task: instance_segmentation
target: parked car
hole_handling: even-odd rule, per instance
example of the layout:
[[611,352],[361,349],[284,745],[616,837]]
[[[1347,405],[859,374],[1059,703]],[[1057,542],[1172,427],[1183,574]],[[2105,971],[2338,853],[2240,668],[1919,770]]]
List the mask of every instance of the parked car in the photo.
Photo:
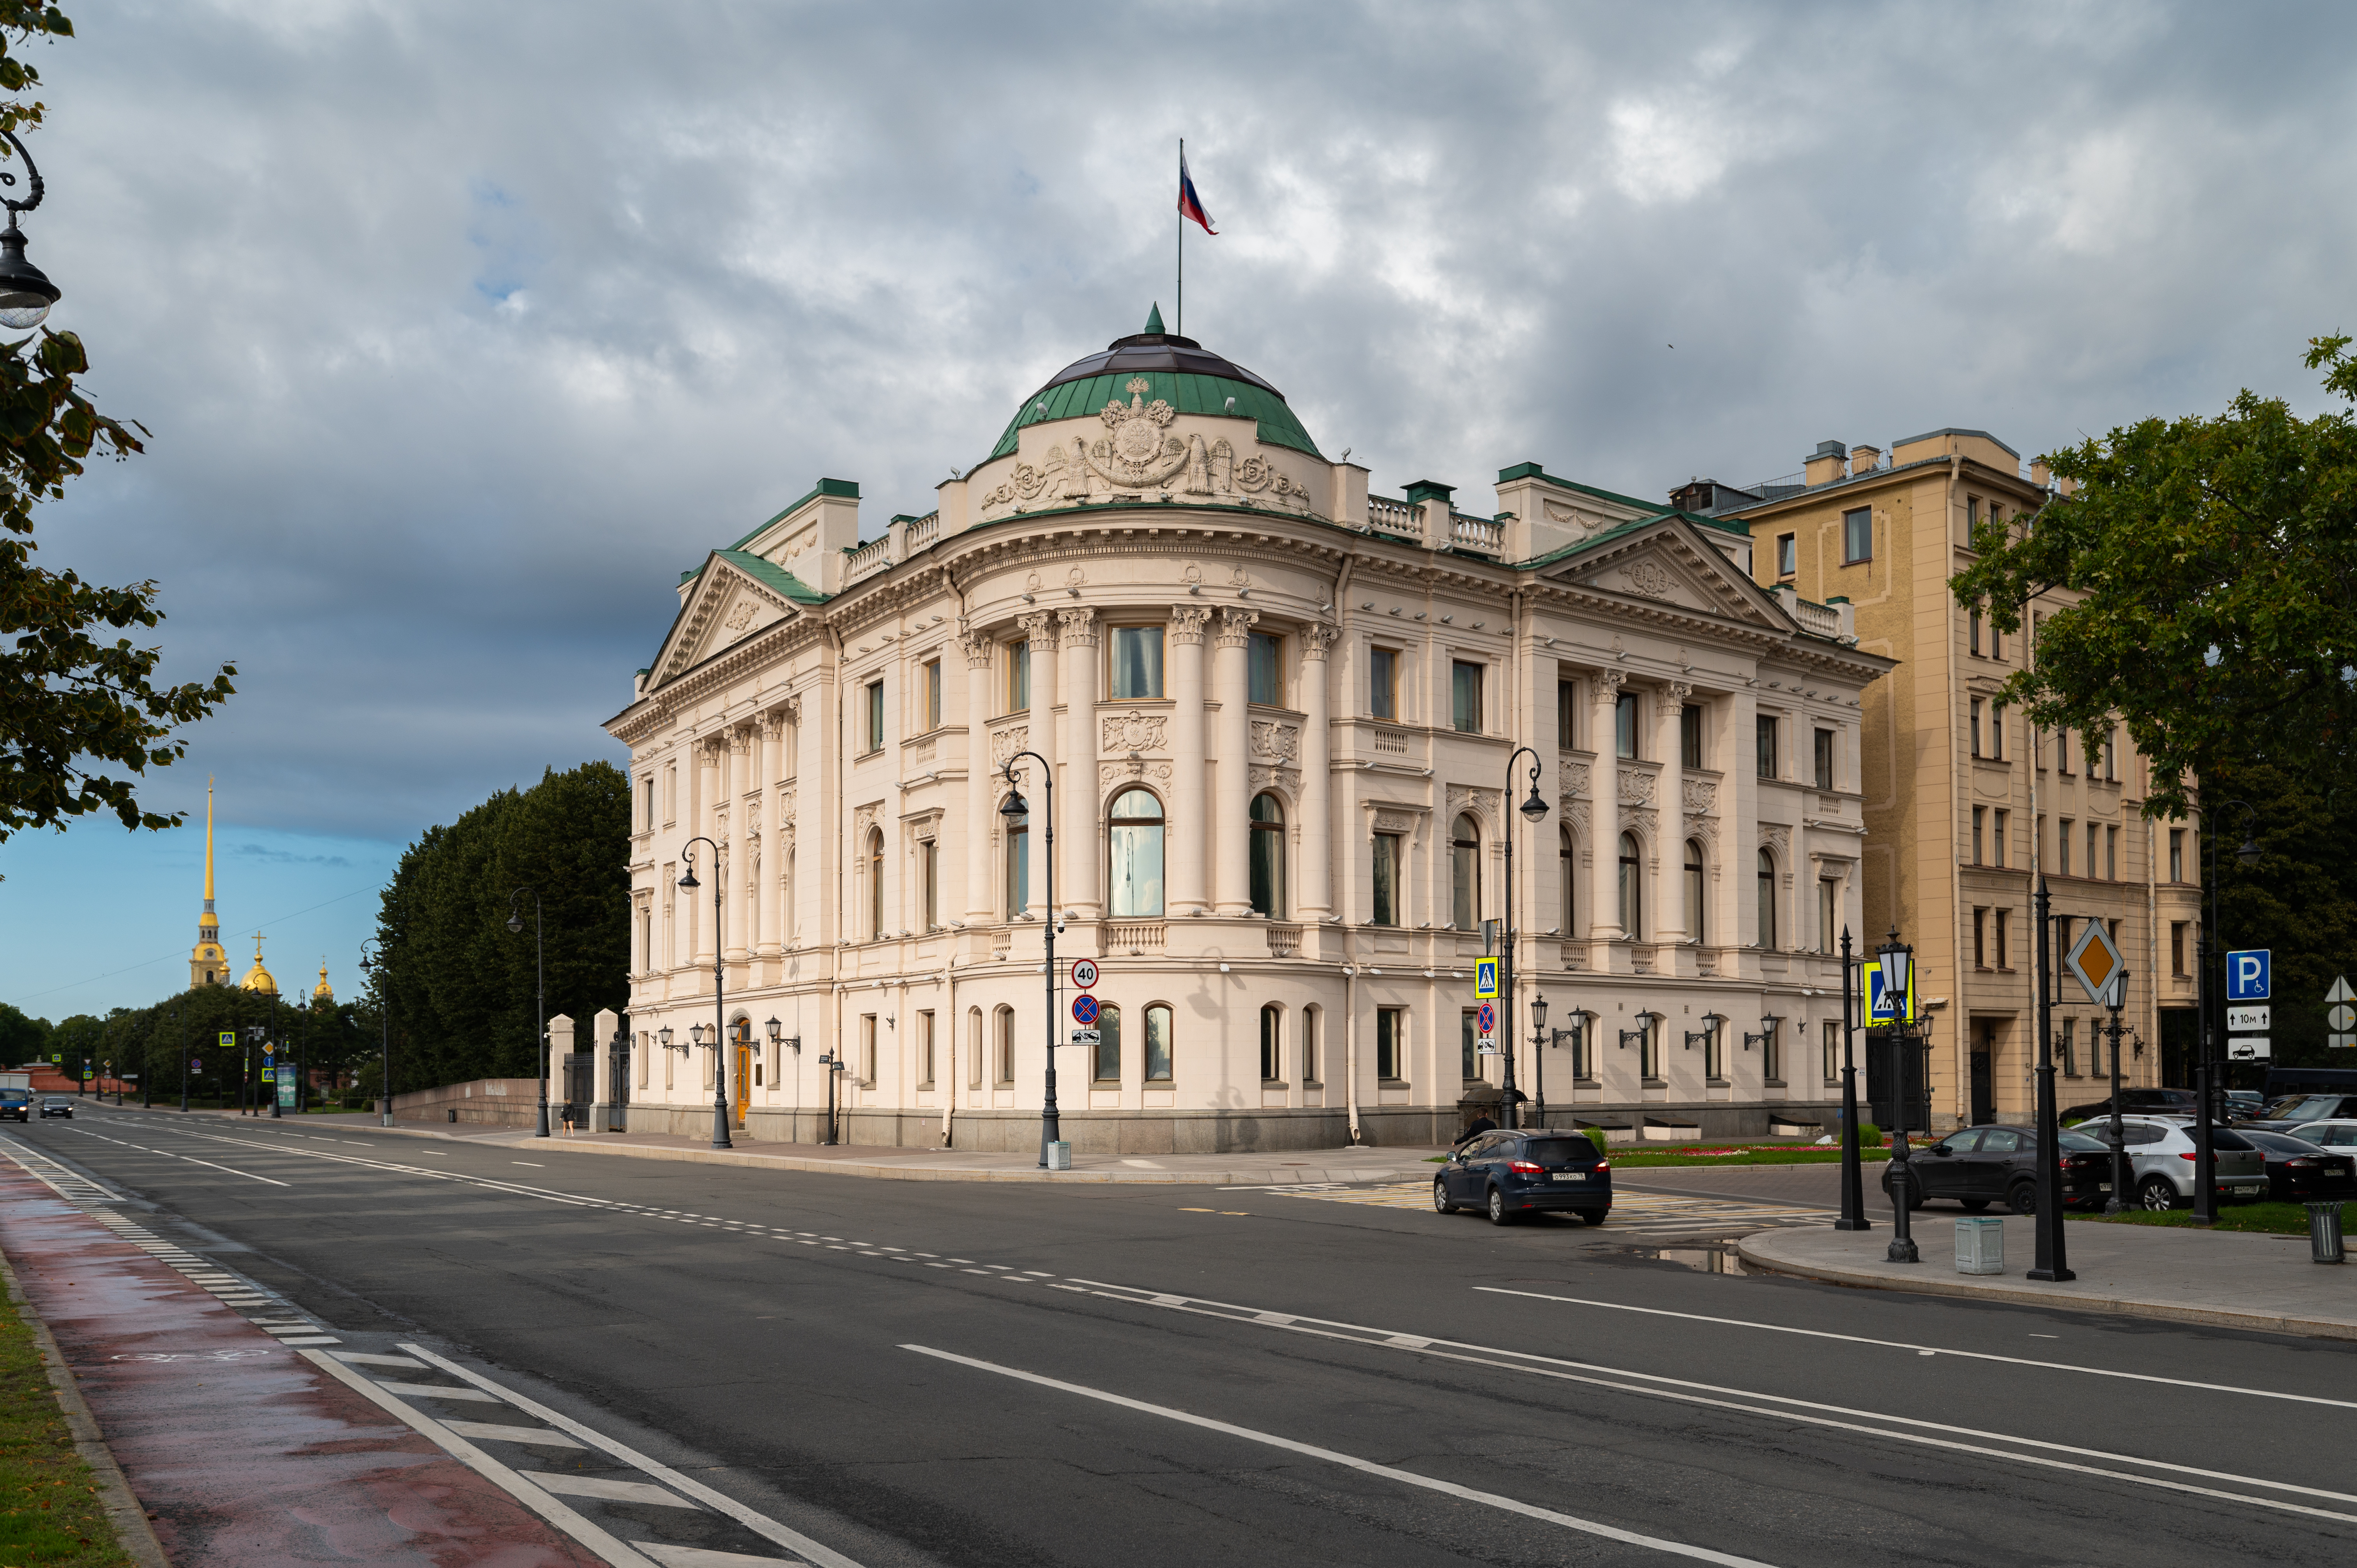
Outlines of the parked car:
[[[2123,1089],[2119,1097],[2122,1114],[2146,1113],[2197,1115],[2200,1097],[2191,1090],[2158,1088]],[[2082,1122],[2110,1115],[2111,1102],[2109,1096],[2099,1101],[2075,1106],[2061,1112],[2058,1120],[2063,1122]]]
[[0,1118],[10,1118],[27,1122],[31,1117],[31,1097],[27,1091],[20,1090],[0,1090]]
[[[1992,1201],[2002,1201],[2016,1214],[2036,1213],[2038,1135],[2035,1128],[1990,1125],[1964,1129],[1913,1151],[1908,1163],[1911,1208],[1933,1199],[1953,1199],[1969,1210],[1986,1209]],[[2078,1132],[2066,1130],[2060,1133],[2060,1154],[2065,1206],[2099,1206],[2111,1191],[2108,1145]],[[1885,1196],[1891,1195],[1895,1165],[1887,1165],[1881,1179]]]
[[2292,1134],[2327,1149],[2347,1149],[2357,1153],[2357,1119],[2336,1119],[2303,1123],[2297,1133]]
[[48,1096],[42,1100],[39,1113],[43,1118],[60,1115],[70,1119],[74,1113],[72,1099],[67,1097]]
[[[2194,1128],[2189,1122],[2175,1118],[2150,1116],[2122,1119],[2133,1175],[2135,1203],[2148,1209],[2164,1210],[2191,1200],[2196,1191]],[[2220,1196],[2243,1198],[2261,1197],[2268,1189],[2264,1154],[2248,1141],[2249,1128],[2212,1127],[2215,1189]],[[2107,1124],[2096,1130],[2107,1134]]]
[[2264,1114],[2266,1100],[2258,1090],[2229,1090],[2223,1091],[2229,1118],[2238,1122],[2256,1119]]
[[2357,1119],[2357,1094],[2322,1093],[2286,1097],[2266,1107],[2264,1115],[2248,1123],[2263,1130],[2298,1133],[2303,1123],[2328,1120]]
[[1437,1211],[1445,1215],[1464,1208],[1480,1208],[1494,1224],[1510,1224],[1533,1212],[1573,1212],[1591,1226],[1603,1224],[1611,1207],[1610,1164],[1585,1134],[1559,1131],[1519,1130],[1484,1132],[1454,1152],[1435,1177],[1432,1201]]
[[2283,1201],[2357,1197],[2357,1156],[2330,1152],[2303,1137],[2255,1129],[2243,1129],[2238,1135],[2256,1146],[2265,1159],[2271,1197]]

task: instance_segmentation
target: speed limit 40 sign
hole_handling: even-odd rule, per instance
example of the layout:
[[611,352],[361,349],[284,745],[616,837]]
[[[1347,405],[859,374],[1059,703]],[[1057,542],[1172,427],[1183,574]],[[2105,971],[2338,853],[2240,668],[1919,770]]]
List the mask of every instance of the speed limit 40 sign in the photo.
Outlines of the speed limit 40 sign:
[[1092,989],[1100,978],[1099,965],[1093,960],[1083,958],[1073,961],[1069,973],[1075,988],[1084,991]]

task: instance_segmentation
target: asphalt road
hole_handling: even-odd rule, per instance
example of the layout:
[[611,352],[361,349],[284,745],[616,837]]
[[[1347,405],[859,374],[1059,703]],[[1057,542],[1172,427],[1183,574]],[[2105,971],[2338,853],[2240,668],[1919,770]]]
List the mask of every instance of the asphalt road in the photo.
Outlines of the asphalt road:
[[2357,1538],[2357,1352],[2343,1345],[1697,1272],[1625,1235],[1554,1220],[1499,1230],[1474,1217],[1252,1189],[885,1182],[382,1135],[368,1125],[203,1121],[91,1110],[4,1133],[135,1197],[139,1221],[289,1296],[361,1350],[418,1344],[629,1443],[862,1564],[1535,1563],[2196,1563],[2346,1561]]

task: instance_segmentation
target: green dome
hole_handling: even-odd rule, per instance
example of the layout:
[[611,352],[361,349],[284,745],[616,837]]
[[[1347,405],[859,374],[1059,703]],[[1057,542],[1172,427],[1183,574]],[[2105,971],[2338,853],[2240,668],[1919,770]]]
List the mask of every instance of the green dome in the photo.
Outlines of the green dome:
[[1030,424],[1094,415],[1112,401],[1127,402],[1129,381],[1142,376],[1151,384],[1146,397],[1165,401],[1179,413],[1251,417],[1257,422],[1260,440],[1322,456],[1280,392],[1258,376],[1206,349],[1193,339],[1165,332],[1157,306],[1142,333],[1114,340],[1105,351],[1088,356],[1063,370],[1026,400],[985,462],[1016,453],[1019,430]]

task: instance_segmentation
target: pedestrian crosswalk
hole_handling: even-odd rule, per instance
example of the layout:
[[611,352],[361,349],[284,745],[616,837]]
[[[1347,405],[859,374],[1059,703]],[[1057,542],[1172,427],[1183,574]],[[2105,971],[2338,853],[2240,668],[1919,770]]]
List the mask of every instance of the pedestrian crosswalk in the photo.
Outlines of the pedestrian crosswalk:
[[[1614,1195],[1611,1213],[1602,1230],[1653,1236],[1695,1236],[1832,1223],[1833,1212],[1821,1208],[1748,1202],[1743,1200],[1653,1194],[1622,1189]],[[1279,1195],[1384,1208],[1431,1211],[1431,1184],[1420,1180],[1367,1185],[1303,1184],[1265,1189]]]

